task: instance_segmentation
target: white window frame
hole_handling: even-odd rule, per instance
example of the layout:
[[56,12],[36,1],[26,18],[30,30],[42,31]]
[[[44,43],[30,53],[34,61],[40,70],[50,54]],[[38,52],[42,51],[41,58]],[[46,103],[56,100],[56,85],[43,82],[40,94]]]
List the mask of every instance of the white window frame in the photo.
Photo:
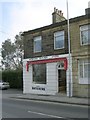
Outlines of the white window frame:
[[[65,45],[65,40],[64,31],[58,31],[54,33],[54,49],[59,49],[63,49],[65,47],[64,43]],[[59,48],[61,47],[57,48],[56,48],[56,44],[55,46],[56,42],[56,37],[59,37],[62,36],[64,37],[63,42],[64,42],[63,47]],[[61,39],[60,41],[62,41]]]
[[[78,63],[78,72],[79,84],[90,84],[90,78],[86,77],[85,76],[85,72],[84,74],[85,68],[86,63],[88,65],[90,64],[90,60],[84,59],[83,60],[79,60]],[[83,77],[80,77],[80,65],[84,66],[83,67],[82,72],[83,70]],[[89,67],[90,66],[88,66],[88,67]],[[88,73],[89,73],[89,72],[88,71]],[[89,76],[89,75],[88,74],[88,76]]]
[[90,44],[89,41],[90,38],[88,38],[88,42],[86,43],[82,43],[82,39],[81,32],[84,31],[88,31],[88,34],[90,34],[89,32],[90,30],[90,24],[88,25],[82,25],[80,28],[80,42],[81,46]]
[[[34,53],[41,52],[41,49],[40,50],[36,50],[36,47],[35,47],[35,42],[40,41],[42,40],[42,37],[41,36],[34,37]],[[42,47],[41,48],[42,48]]]

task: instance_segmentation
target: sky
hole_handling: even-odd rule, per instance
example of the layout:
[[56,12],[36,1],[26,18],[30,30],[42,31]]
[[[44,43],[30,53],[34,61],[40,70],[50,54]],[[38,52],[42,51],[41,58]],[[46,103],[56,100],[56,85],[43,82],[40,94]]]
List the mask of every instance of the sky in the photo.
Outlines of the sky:
[[[2,43],[3,42],[8,39],[11,39],[12,42],[14,42],[14,39],[16,34],[19,34],[19,32],[22,32],[30,30],[37,28],[38,28],[52,24],[52,14],[54,11],[54,7],[55,7],[60,10],[64,13],[65,18],[67,18],[67,7],[66,2],[67,0],[0,0],[0,47]],[[69,18],[72,18],[86,14],[85,13],[85,9],[88,8],[88,4],[89,0],[68,0],[69,13]]]

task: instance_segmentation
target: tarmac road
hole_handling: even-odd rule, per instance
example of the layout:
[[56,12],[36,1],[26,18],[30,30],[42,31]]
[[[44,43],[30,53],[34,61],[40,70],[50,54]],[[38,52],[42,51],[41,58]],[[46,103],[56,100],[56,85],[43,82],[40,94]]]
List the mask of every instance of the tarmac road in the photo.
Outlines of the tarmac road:
[[[26,100],[11,98],[8,97],[8,95],[13,94],[11,90],[11,93],[6,95],[6,94],[3,94],[2,103],[2,114],[3,118],[60,118],[68,120],[70,118],[88,118],[88,107],[86,106],[78,105],[64,104],[52,102],[36,101],[30,100]],[[16,92],[14,90],[14,94],[15,93],[19,94],[20,93],[16,91]],[[9,91],[6,92],[7,93]],[[5,90],[4,92],[5,93]]]

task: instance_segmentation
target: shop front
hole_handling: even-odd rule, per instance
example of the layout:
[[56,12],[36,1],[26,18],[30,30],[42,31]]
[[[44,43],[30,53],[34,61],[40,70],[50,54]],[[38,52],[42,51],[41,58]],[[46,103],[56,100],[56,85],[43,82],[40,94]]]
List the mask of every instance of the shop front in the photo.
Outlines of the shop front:
[[[24,59],[23,64],[23,93],[41,94],[54,95],[58,93],[65,93],[68,97],[69,93],[69,84],[68,86],[69,81],[68,74],[69,76],[68,69],[68,54],[64,54],[66,55],[56,55],[41,57],[36,58]],[[72,92],[72,87],[71,89],[71,94]]]

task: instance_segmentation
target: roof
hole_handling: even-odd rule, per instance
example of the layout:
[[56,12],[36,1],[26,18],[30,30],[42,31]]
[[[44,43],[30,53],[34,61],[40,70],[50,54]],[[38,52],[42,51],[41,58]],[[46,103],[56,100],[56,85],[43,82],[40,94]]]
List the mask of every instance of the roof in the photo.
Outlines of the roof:
[[[22,36],[23,35],[24,36],[25,35],[32,34],[34,32],[38,32],[49,29],[63,25],[66,25],[67,24],[67,20],[61,22],[59,22],[52,24],[51,24],[47,26],[42,27],[31,30],[23,32]],[[69,19],[70,24],[71,23],[76,22],[83,20],[88,19],[90,18],[90,14],[86,14],[86,15],[79,16],[74,18]]]

